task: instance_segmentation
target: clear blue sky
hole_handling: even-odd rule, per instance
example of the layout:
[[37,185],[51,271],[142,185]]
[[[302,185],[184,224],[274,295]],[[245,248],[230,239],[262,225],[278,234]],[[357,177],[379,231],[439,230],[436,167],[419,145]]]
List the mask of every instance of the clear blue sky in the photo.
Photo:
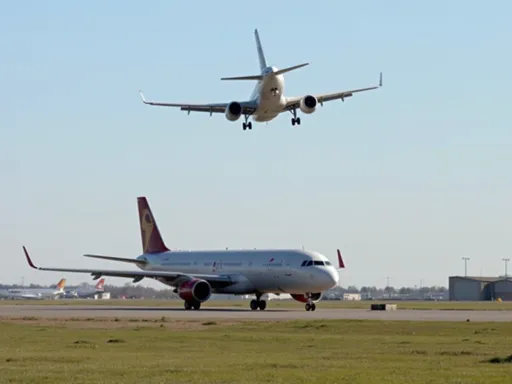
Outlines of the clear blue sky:
[[[512,256],[512,106],[511,3],[466,1],[436,2],[381,1],[255,2],[250,7],[239,2],[108,1],[72,2],[11,1],[0,5],[1,86],[0,101],[1,210],[0,221],[1,260],[0,281],[7,283],[56,283],[62,274],[29,270],[20,247],[26,244],[36,263],[48,266],[131,268],[80,256],[85,252],[135,258],[141,251],[136,196],[146,195],[170,248],[199,248],[308,247],[335,259],[335,248],[342,248],[348,268],[341,272],[341,284],[384,286],[389,275],[391,285],[447,284],[449,274],[464,274],[463,256],[471,257],[467,273],[493,275],[504,272],[503,256]],[[252,32],[258,27],[268,63],[282,68],[308,61],[312,65],[286,75],[286,95],[339,91],[376,84],[380,70],[384,72],[384,88],[341,101],[330,102],[311,116],[301,115],[303,125],[292,127],[287,113],[267,125],[254,123],[252,131],[241,131],[241,121],[231,123],[223,115],[187,114],[176,109],[143,106],[136,90],[143,89],[147,98],[181,102],[219,102],[247,99],[252,89],[252,82],[221,82],[219,77],[256,74],[259,66]],[[69,284],[92,280],[86,274],[66,274]],[[110,283],[121,284],[130,280],[107,278]]]

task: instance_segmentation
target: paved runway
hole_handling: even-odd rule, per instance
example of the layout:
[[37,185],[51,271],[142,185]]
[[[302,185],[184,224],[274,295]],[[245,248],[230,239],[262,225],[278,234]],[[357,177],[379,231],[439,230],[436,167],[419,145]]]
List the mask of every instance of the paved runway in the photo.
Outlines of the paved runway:
[[32,316],[42,318],[68,318],[72,317],[95,318],[109,317],[128,318],[159,318],[163,316],[170,318],[183,319],[216,319],[271,320],[322,319],[358,319],[428,321],[474,321],[507,321],[512,322],[512,311],[443,310],[407,310],[385,311],[374,311],[362,309],[324,309],[320,308],[313,312],[308,312],[303,309],[267,309],[263,311],[252,311],[248,309],[232,308],[203,308],[199,310],[187,311],[181,308],[112,306],[103,306],[23,305],[5,305],[0,307],[0,317],[17,317]]

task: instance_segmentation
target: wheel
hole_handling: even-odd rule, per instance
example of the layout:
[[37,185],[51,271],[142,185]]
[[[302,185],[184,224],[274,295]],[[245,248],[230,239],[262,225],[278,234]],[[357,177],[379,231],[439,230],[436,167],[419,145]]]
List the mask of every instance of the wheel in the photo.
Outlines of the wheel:
[[305,306],[306,311],[310,311],[311,309],[311,304],[307,303]]
[[251,299],[250,306],[251,310],[257,310],[259,305],[258,301],[253,299],[252,301]]
[[266,301],[264,300],[260,300],[259,303],[259,309],[261,310],[265,310],[266,306]]
[[299,116],[297,119],[296,117],[296,121],[297,125],[300,125],[301,124],[301,120]]
[[184,305],[185,310],[189,310],[191,309],[191,305],[187,300],[186,302],[185,300]]
[[294,126],[296,121],[295,118],[292,118],[291,120],[292,126]]
[[310,307],[311,311],[315,311],[316,307],[316,304],[314,303],[312,303]]
[[247,126],[249,130],[252,130],[252,122],[249,122],[248,124],[247,122]]
[[244,121],[243,126],[243,130],[246,130],[247,126],[247,125]]
[[198,303],[194,303],[192,306],[193,309],[195,310],[199,310],[201,306],[201,303],[197,302]]

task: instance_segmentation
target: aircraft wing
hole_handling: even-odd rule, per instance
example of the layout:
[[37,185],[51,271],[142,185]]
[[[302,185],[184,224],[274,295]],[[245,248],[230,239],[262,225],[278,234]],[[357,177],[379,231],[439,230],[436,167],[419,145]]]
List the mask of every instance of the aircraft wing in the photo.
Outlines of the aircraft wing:
[[[370,87],[341,91],[342,92],[329,93],[314,95],[317,99],[319,104],[323,106],[324,102],[340,99],[344,102],[344,99],[348,97],[352,97],[354,93],[362,92],[377,89],[382,86],[382,73],[381,71],[379,85]],[[290,110],[294,108],[299,108],[300,100],[304,97],[302,96],[298,97],[292,97],[288,98],[286,103],[285,110]]]
[[194,278],[197,278],[205,280],[214,288],[226,287],[234,283],[229,275],[210,274],[188,274],[180,272],[166,271],[128,271],[118,270],[96,269],[80,269],[64,268],[42,267],[37,267],[32,261],[24,245],[23,248],[29,266],[35,269],[47,271],[69,272],[76,273],[88,273],[96,279],[100,278],[102,276],[106,276],[130,278],[135,282],[141,281],[144,278],[151,278],[159,280],[164,280],[171,285],[176,286],[181,284]]
[[[196,104],[176,103],[149,101],[146,100],[142,92],[143,91],[139,91],[141,97],[144,104],[156,106],[177,107],[184,111],[191,112],[205,112],[210,113],[211,116],[214,113],[224,113],[229,103]],[[257,107],[254,102],[248,101],[241,101],[240,104],[242,108],[242,114],[251,115],[255,111]]]

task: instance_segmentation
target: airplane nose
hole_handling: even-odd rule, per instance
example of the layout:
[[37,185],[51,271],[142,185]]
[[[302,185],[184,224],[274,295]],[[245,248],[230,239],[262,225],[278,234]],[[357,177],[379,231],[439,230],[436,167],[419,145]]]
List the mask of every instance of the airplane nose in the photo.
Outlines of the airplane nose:
[[329,273],[331,280],[333,286],[337,285],[339,281],[339,275],[338,271],[333,268],[329,268]]
[[322,280],[326,283],[324,284],[330,288],[331,288],[337,285],[339,281],[339,276],[337,272],[334,268],[330,268],[322,270]]

